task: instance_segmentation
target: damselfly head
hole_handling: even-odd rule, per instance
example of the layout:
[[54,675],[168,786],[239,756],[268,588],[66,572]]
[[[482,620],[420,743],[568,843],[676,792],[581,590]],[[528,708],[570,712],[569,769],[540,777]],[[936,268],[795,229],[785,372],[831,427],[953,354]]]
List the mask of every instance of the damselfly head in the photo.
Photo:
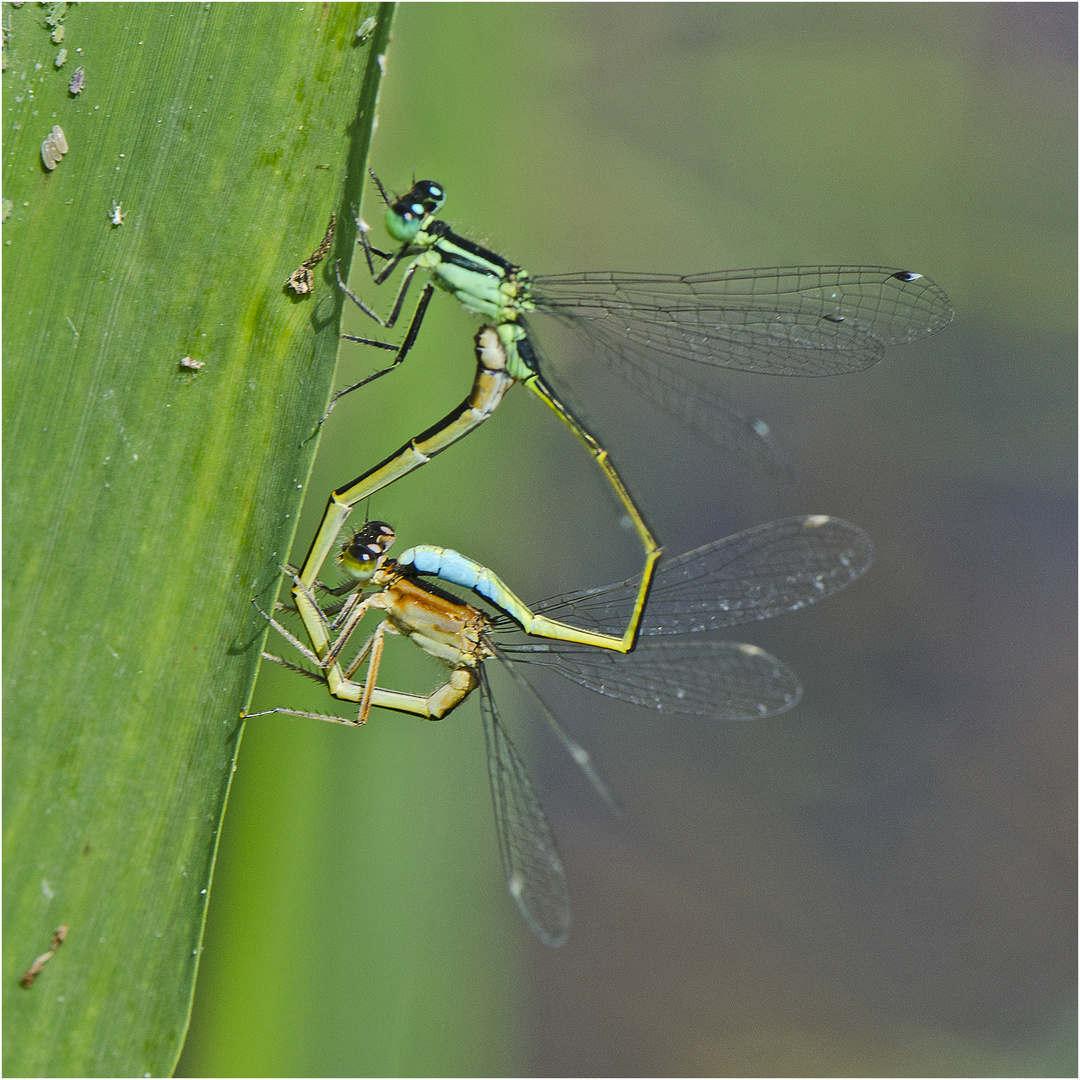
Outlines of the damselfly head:
[[379,521],[369,521],[344,544],[337,560],[343,571],[356,580],[367,583],[380,565],[382,558],[395,541],[395,532],[387,523]]
[[385,225],[388,233],[395,239],[404,242],[409,242],[415,237],[422,223],[425,219],[439,210],[445,204],[445,192],[441,184],[428,180],[422,180],[415,183],[408,193],[389,205],[385,218]]

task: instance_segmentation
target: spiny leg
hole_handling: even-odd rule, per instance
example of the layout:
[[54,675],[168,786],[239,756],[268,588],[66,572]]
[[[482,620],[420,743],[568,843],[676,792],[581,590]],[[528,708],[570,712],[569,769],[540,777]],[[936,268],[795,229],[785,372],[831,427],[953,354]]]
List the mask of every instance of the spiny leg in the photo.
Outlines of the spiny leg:
[[[359,592],[348,598],[335,619],[331,622],[311,591],[292,567],[281,568],[293,578],[293,592],[299,591],[319,618],[327,634],[338,634],[321,660],[279,623],[271,619],[271,624],[293,645],[323,670],[336,663],[356,628],[377,597],[363,598]],[[347,680],[357,668],[359,661],[355,661],[346,674]],[[288,609],[300,614],[298,606]],[[370,644],[370,640],[363,650],[364,655]]]
[[[280,707],[257,713],[244,714],[245,717],[266,715],[275,712],[348,724],[358,726],[366,723],[370,711],[383,651],[383,641],[387,626],[384,620],[369,637],[346,671],[347,686],[359,689],[359,706],[357,718],[352,720],[325,714],[294,710]],[[359,621],[359,615],[351,624],[338,640],[328,657],[321,661],[281,624],[269,617],[252,601],[256,608],[284,638],[323,671],[334,660],[347,642]],[[325,675],[308,669],[263,650],[261,654],[263,658],[311,679],[328,688],[329,682]],[[362,686],[351,681],[351,676],[369,654],[370,658],[366,680]],[[342,699],[353,700],[351,695]]]
[[325,688],[326,684],[325,676],[309,670],[300,665],[293,663],[275,655],[269,653],[264,650],[261,654],[262,659],[273,662],[294,672],[302,675],[317,682]]
[[[251,603],[263,618],[283,637],[306,658],[321,668],[325,666],[324,662],[311,650],[306,646],[282,624],[261,609],[253,598]],[[266,657],[272,659],[277,659],[273,657]]]
[[[405,297],[417,270],[416,264],[411,265],[404,275],[389,316],[385,320],[351,291],[340,276],[339,259],[335,264],[335,272],[338,284],[341,289],[365,314],[388,330],[394,326],[400,314]],[[374,342],[375,346],[391,349],[396,347],[386,343]],[[362,339],[349,338],[349,340],[366,340]]]
[[[337,637],[324,658],[323,666],[336,664],[356,628],[372,605],[376,597],[370,597],[354,604],[348,615],[340,624],[340,630]],[[338,629],[338,619],[331,628]],[[355,667],[345,677],[350,678]]]
[[[384,252],[370,245],[367,240],[367,233],[370,227],[362,220],[358,207],[354,212],[354,218],[357,225],[359,237],[358,242],[364,249],[369,271],[376,284],[381,284],[393,269],[409,251],[408,241],[394,254]],[[392,201],[379,177],[369,167],[368,172],[378,189],[380,196],[387,207],[391,207]],[[372,257],[373,254],[384,259],[392,259],[391,263],[380,272],[376,271]]]
[[[340,398],[380,378],[396,368],[406,357],[413,347],[428,306],[434,293],[434,286],[429,282],[424,288],[412,317],[406,334],[400,346],[351,335],[342,335],[343,339],[395,352],[395,356],[389,365],[334,394],[319,424],[324,422]],[[342,284],[347,294],[359,304],[359,300]],[[396,308],[392,319],[384,325],[392,326],[397,316]]]
[[[366,723],[370,711],[383,652],[385,628],[385,621],[378,625],[361,652],[370,651],[370,658],[362,696],[359,704],[358,717],[358,723]],[[351,670],[346,673],[351,675]]]
[[327,714],[310,712],[283,707],[277,707],[251,713],[241,713],[241,718],[245,720],[251,718],[269,715],[277,713],[303,718],[308,718],[350,726],[361,726],[359,721]]
[[[429,720],[441,720],[479,686],[477,675],[471,668],[460,668],[452,671],[448,681],[428,695],[407,694],[375,687],[371,690],[368,707],[380,707]],[[244,719],[278,713],[291,716],[315,719],[354,727],[362,725],[362,720],[280,707],[252,713],[242,713],[240,718]],[[265,658],[320,681],[325,681],[318,676],[270,654],[264,653]],[[342,695],[339,700],[357,700],[366,690],[360,684],[348,683],[348,690],[357,694],[355,698]]]
[[[253,598],[251,603],[273,628],[306,658],[323,671],[335,662],[368,608],[367,602],[360,600],[352,606],[345,628],[337,637],[325,655],[321,658],[308,648],[281,623],[262,610]],[[323,626],[328,633],[333,632],[337,627],[337,623],[330,623],[310,591],[294,574],[295,587],[301,590],[311,606],[320,618]],[[307,674],[311,674],[273,656],[264,653],[264,657],[278,662]],[[294,613],[299,611],[295,608],[290,608]]]
[[368,655],[372,649],[375,637],[374,631],[365,642],[352,661],[344,670],[344,674],[347,680],[352,681],[352,677]]
[[[358,227],[359,237],[358,242],[364,250],[369,272],[375,285],[381,285],[399,264],[410,252],[410,245],[406,242],[397,252],[388,253],[374,247],[367,241],[367,232],[369,228],[362,220],[357,213],[355,219]],[[380,271],[376,271],[372,255],[388,260],[387,265]]]
[[[292,709],[284,707],[275,707],[270,709],[251,713],[241,712],[241,719],[246,719],[278,713],[304,718],[316,719],[348,726],[359,726],[358,721],[329,714],[324,714]],[[326,686],[327,682],[325,677],[275,655],[264,651],[261,654],[263,659],[276,663],[285,668],[312,679]]]

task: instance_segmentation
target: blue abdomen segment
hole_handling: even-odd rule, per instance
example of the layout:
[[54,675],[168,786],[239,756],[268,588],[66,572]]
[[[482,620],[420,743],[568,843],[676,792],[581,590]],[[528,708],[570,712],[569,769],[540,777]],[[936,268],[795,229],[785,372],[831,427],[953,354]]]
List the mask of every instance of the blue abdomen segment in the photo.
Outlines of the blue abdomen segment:
[[453,550],[431,545],[418,545],[402,553],[397,560],[399,566],[413,566],[418,572],[435,575],[442,580],[471,590],[515,617],[522,603],[501,581],[492,571],[475,561]]
[[397,559],[398,565],[413,565],[418,572],[436,575],[446,581],[471,589],[476,588],[477,581],[484,569],[481,565],[453,550],[431,545],[418,545],[401,554]]
[[418,545],[402,553],[396,561],[399,567],[413,567],[417,572],[436,576],[442,580],[468,589],[492,603],[517,622],[526,633],[541,637],[627,652],[633,647],[633,642],[624,640],[612,635],[590,631],[535,614],[491,570],[453,550],[431,545]]

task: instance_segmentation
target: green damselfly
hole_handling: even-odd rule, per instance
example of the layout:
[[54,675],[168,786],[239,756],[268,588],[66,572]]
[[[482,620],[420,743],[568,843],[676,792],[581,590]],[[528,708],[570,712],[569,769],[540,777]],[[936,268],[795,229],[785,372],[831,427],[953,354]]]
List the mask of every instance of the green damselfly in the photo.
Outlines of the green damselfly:
[[[434,720],[447,715],[479,688],[498,838],[510,892],[529,928],[547,945],[563,942],[569,923],[569,892],[554,840],[527,770],[500,720],[485,665],[497,658],[536,696],[512,664],[542,665],[595,692],[658,710],[723,720],[762,718],[795,706],[802,692],[798,680],[781,662],[755,646],[718,639],[712,631],[797,610],[844,588],[868,569],[874,550],[863,531],[835,517],[814,516],[783,519],[736,534],[659,564],[639,626],[641,638],[632,652],[622,653],[587,643],[599,635],[618,633],[637,601],[637,579],[559,596],[528,607],[489,569],[453,550],[427,545],[412,547],[394,561],[386,555],[395,535],[384,522],[369,522],[343,548],[338,559],[355,589],[336,610],[324,609],[296,574],[293,582],[319,620],[328,646],[321,654],[311,651],[270,614],[265,618],[316,667],[312,671],[267,652],[263,657],[320,681],[338,699],[359,704],[356,719],[284,708],[265,710],[352,725],[364,724],[373,705]],[[405,693],[376,685],[386,634],[402,635],[451,669],[448,680],[429,694]],[[590,759],[537,697],[545,718],[602,796],[618,806]],[[344,669],[339,659],[365,614],[376,611],[382,620]],[[469,590],[495,608],[490,615],[433,583],[432,579]],[[588,631],[553,618],[568,615],[589,626]],[[368,667],[363,682],[352,677],[366,660]]]
[[[803,266],[725,271],[691,275],[603,272],[535,275],[460,235],[434,216],[445,203],[445,189],[434,181],[419,181],[403,196],[393,201],[372,173],[387,207],[386,230],[402,246],[392,254],[371,247],[361,221],[360,240],[375,284],[382,284],[403,260],[411,257],[386,320],[339,281],[340,287],[363,312],[388,330],[396,324],[412,281],[420,270],[430,273],[400,345],[348,334],[346,339],[396,353],[391,364],[336,394],[333,401],[393,370],[412,350],[436,286],[453,294],[465,308],[493,322],[506,344],[508,372],[546,399],[557,395],[540,367],[547,367],[528,319],[534,313],[551,315],[584,335],[593,352],[653,401],[707,438],[766,467],[780,464],[767,426],[735,409],[724,397],[677,374],[682,361],[757,373],[790,376],[826,376],[862,370],[880,361],[886,346],[916,341],[948,325],[953,311],[945,292],[919,272],[872,266]],[[382,271],[375,271],[375,257],[388,260]]]

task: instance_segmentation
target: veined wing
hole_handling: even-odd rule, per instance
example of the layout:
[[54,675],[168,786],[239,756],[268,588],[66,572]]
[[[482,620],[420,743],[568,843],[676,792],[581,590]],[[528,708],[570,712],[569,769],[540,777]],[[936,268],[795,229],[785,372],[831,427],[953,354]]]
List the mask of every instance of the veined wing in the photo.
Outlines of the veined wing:
[[532,295],[536,307],[583,331],[606,358],[633,366],[641,356],[659,355],[752,372],[781,375],[820,376],[861,370],[879,361],[885,346],[914,341],[943,328],[952,318],[952,305],[943,290],[923,275],[893,268],[854,266],[819,266],[736,270],[693,275],[598,272],[533,277]]
[[[512,662],[513,658],[502,646],[489,637],[486,643],[491,647],[506,671],[518,685],[532,700],[535,706],[573,760],[581,770],[599,796],[616,815],[622,816],[625,812],[620,801],[593,761],[590,753],[573,738],[547,705],[533,685]],[[514,646],[510,646],[510,652],[514,652]]]
[[500,651],[512,661],[550,667],[568,679],[601,694],[668,713],[680,713],[721,720],[745,720],[771,716],[793,707],[802,695],[799,680],[781,662],[755,646],[699,637],[691,639],[641,641],[631,653],[623,654],[588,646],[559,643],[502,645]]
[[[614,368],[627,383],[662,410],[742,462],[776,479],[790,479],[791,468],[770,428],[765,422],[742,411],[722,394],[685,378],[655,358],[634,352],[618,353]],[[546,377],[557,389],[564,402],[569,402],[570,395],[555,369],[546,364]],[[596,343],[599,353],[611,360],[613,354],[605,340]],[[540,352],[531,324],[527,323],[534,351]],[[588,334],[591,326],[585,322],[579,326]]]
[[569,894],[564,872],[549,825],[524,764],[499,720],[486,673],[480,669],[480,700],[487,748],[489,771],[499,845],[509,890],[523,918],[534,934],[547,945],[558,946],[565,941],[569,925]]
[[[811,516],[782,519],[744,531],[659,564],[643,615],[640,633],[644,636],[713,630],[794,611],[824,598],[850,584],[868,568],[873,558],[873,545],[861,529],[833,516]],[[553,616],[605,633],[620,633],[635,600],[638,578],[554,597],[533,606],[535,613]]]

